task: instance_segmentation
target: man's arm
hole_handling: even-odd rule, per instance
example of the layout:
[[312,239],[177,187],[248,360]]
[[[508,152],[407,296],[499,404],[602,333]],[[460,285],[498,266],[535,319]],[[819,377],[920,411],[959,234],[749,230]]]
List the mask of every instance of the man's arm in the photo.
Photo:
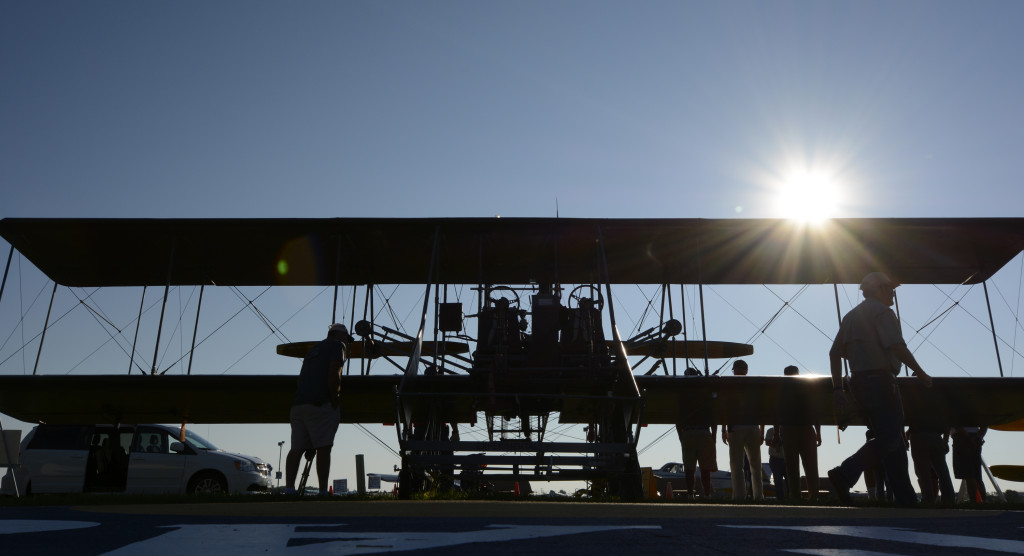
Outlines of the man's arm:
[[842,357],[834,348],[829,352],[830,366],[830,370],[832,379],[832,383],[834,391],[843,391],[842,369]]
[[901,343],[894,345],[890,348],[900,361],[913,371],[914,376],[921,380],[925,387],[931,387],[932,383],[932,378],[923,369],[917,361],[906,345]]
[[342,371],[343,361],[331,360],[328,375],[328,394],[329,394],[332,406],[337,407],[340,405],[340,378]]
[[846,426],[846,419],[845,415],[849,409],[849,405],[844,390],[842,358],[840,353],[835,343],[829,353],[830,363],[830,367],[833,389],[833,408],[837,426],[841,430],[845,430]]

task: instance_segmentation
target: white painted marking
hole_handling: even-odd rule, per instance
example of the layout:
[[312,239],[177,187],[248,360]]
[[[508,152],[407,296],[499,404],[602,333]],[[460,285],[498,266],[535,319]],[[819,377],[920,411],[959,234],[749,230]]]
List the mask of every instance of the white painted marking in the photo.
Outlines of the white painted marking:
[[42,520],[0,520],[0,534],[10,534],[44,532],[77,529],[93,527],[100,525],[100,523],[94,522],[70,521]]
[[898,556],[897,554],[853,549],[787,549],[782,552],[787,552],[801,554],[806,554],[814,556]]
[[660,526],[584,526],[492,525],[483,530],[446,532],[348,532],[339,530],[344,525],[248,524],[195,524],[167,526],[175,529],[165,534],[128,545],[107,553],[111,556],[149,554],[192,556],[203,553],[213,553],[219,556],[251,556],[254,552],[271,556],[276,555],[296,556],[364,554],[413,550],[480,542],[498,542],[626,529],[660,529]]
[[979,549],[1020,554],[1024,553],[1024,541],[919,532],[913,530],[887,527],[848,526],[746,526],[723,525],[722,527],[755,529],[771,529],[800,531],[874,539],[879,540],[947,547]]

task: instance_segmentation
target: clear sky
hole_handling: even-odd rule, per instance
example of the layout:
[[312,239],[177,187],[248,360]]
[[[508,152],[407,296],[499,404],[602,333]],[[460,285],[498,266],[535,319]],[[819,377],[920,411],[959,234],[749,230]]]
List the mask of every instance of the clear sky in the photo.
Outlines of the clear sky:
[[[804,215],[851,217],[1020,216],[1024,115],[1019,53],[1024,51],[1024,4],[1017,2],[581,2],[12,2],[0,2],[0,217],[412,217],[507,216],[742,218]],[[755,294],[719,287],[705,294],[716,310],[708,318],[710,339],[753,342],[752,374],[777,374],[792,361],[811,372],[826,373],[829,338],[836,326],[831,288],[805,291],[766,335],[756,332],[797,289],[760,287]],[[941,333],[929,327],[907,339],[925,368],[939,376],[999,376],[981,292],[974,288],[965,299],[982,305],[952,311]],[[35,348],[21,349],[39,329],[17,324],[44,281],[16,258],[15,273],[0,306],[0,373],[31,372]],[[274,339],[248,315],[255,330],[236,353],[198,351],[196,366],[210,372],[298,372],[298,362],[273,354]],[[299,291],[261,299],[262,308],[292,341],[322,337],[330,293],[293,317],[319,291]],[[1004,372],[1020,366],[1017,313],[1021,262],[1018,257],[993,282]],[[198,426],[213,441],[277,464],[277,441],[287,439],[287,425],[262,427]],[[350,453],[366,452],[369,470],[389,471],[397,459],[355,428],[342,427],[333,475],[355,479]],[[899,291],[905,331],[921,329],[958,289],[907,286]],[[107,359],[46,361],[50,372],[123,372],[128,360],[119,350]],[[837,447],[834,429],[827,429],[821,460],[822,473],[859,445],[860,433],[846,433]],[[1005,432],[985,445],[988,463],[1018,463],[1022,454]],[[641,464],[652,467],[680,457],[672,434],[643,452]],[[122,308],[127,315],[138,308],[138,293],[130,293]],[[224,292],[225,313],[234,312],[240,300]],[[394,447],[392,429],[370,428]],[[851,287],[842,295],[845,311],[858,295]],[[642,449],[664,431],[644,431]],[[92,318],[85,317],[100,337],[108,338]],[[725,448],[720,446],[719,465],[726,469]]]

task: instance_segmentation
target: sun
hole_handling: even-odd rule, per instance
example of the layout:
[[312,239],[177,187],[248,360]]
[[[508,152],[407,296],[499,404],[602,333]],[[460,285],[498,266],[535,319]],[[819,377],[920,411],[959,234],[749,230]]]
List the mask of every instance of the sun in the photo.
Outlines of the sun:
[[781,181],[778,199],[778,210],[782,217],[810,224],[820,224],[835,215],[839,201],[839,189],[834,179],[823,173],[801,172],[796,172]]

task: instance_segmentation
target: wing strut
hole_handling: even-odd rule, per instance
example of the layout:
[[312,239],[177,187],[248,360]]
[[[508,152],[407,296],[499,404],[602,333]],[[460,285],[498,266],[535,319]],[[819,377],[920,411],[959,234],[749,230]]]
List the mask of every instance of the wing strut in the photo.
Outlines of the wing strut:
[[1001,361],[1000,352],[998,345],[997,335],[994,326],[994,324],[987,286],[987,280],[982,283],[986,300],[986,305],[988,312],[997,361],[999,367],[1000,377],[1004,377],[1003,369]]
[[194,353],[196,337],[197,335],[199,319],[202,302],[205,286],[204,284],[200,286],[199,300],[197,304],[195,324],[191,347],[189,353],[189,361],[187,371],[187,375],[191,375],[191,371]]
[[48,329],[54,300],[58,285],[55,280],[53,289],[51,294],[51,298],[43,330],[41,334],[39,347],[37,352],[37,356],[33,371],[33,376],[37,375],[38,368],[42,350],[45,341],[46,333]]
[[156,367],[159,354],[159,348],[166,306],[167,299],[171,282],[174,262],[174,246],[172,243],[168,268],[168,275],[164,293],[156,340],[154,350],[154,354],[152,364],[151,375],[157,375]]
[[435,265],[439,259],[438,250],[440,230],[438,226],[435,229],[434,238],[424,296],[424,299],[420,322],[412,354],[410,356],[405,372],[405,378],[415,374],[418,367],[422,350],[422,344],[426,323],[426,318],[430,302],[430,290],[433,285],[432,281],[435,273]]
[[[136,329],[132,345],[132,351],[130,357],[128,373],[130,376],[134,362],[134,356],[137,345],[138,333],[141,325],[141,321],[147,289],[148,286],[143,285],[142,296],[140,300],[140,307],[138,316],[136,320]],[[140,367],[140,371],[145,375],[145,371]]]
[[5,266],[5,270],[3,278],[2,283],[0,283],[0,300],[2,300],[5,288],[11,261],[13,257],[14,247],[12,243],[9,253],[8,258]]

